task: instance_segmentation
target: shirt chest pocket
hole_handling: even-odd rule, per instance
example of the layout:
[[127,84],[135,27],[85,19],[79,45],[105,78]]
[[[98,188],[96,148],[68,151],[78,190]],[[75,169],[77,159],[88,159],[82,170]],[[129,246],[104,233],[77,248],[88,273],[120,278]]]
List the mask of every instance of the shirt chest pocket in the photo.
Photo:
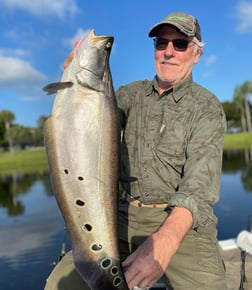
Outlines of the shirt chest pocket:
[[180,172],[182,171],[182,167],[184,166],[186,158],[187,136],[186,126],[177,120],[172,120],[168,122],[163,121],[160,125],[160,127],[157,131],[154,140],[154,149],[157,155],[163,163],[168,164],[173,167]]

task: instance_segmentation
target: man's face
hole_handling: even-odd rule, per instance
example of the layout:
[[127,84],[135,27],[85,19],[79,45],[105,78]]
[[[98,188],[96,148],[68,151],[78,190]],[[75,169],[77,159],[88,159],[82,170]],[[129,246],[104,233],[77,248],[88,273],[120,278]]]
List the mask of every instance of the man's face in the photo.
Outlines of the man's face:
[[[170,87],[175,85],[179,83],[188,77],[192,70],[193,65],[197,63],[201,55],[201,51],[197,45],[191,40],[194,38],[190,38],[178,32],[171,27],[167,26],[163,26],[160,30],[156,40],[155,55],[155,66],[159,84],[160,92],[162,92]],[[172,42],[173,40],[177,40],[173,43]],[[169,40],[168,45],[167,40]]]

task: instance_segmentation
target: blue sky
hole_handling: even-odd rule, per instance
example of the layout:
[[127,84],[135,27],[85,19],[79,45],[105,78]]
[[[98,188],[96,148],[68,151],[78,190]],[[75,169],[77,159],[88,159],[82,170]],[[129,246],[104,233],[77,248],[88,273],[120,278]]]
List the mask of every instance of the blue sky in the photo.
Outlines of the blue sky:
[[198,18],[201,27],[204,45],[204,53],[200,61],[194,68],[194,80],[214,92],[221,101],[232,101],[235,87],[247,80],[252,80],[252,0],[193,0],[189,1],[173,0],[129,0],[125,1],[115,0],[21,0],[0,0],[0,111],[6,109],[12,111],[16,117],[15,123],[25,126],[37,126],[37,121],[40,116],[50,116],[54,96],[46,96],[41,89],[46,84],[60,80],[62,73],[62,65],[66,56],[72,48],[74,39],[81,36],[90,29],[95,29],[98,35],[113,35],[115,39],[110,61],[115,90],[118,86],[140,79],[152,79],[155,73],[153,63],[153,41],[146,36],[150,27],[164,18],[169,12],[182,11],[192,14]]

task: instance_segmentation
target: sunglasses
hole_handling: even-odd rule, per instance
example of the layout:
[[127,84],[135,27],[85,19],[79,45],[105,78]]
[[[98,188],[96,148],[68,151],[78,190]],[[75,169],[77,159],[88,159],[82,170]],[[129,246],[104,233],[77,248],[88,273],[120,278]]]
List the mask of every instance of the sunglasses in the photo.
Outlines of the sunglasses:
[[172,42],[174,50],[182,52],[187,50],[189,43],[193,41],[192,40],[180,39],[169,40],[167,39],[156,37],[158,38],[154,38],[154,45],[155,49],[160,50],[165,50],[169,42]]

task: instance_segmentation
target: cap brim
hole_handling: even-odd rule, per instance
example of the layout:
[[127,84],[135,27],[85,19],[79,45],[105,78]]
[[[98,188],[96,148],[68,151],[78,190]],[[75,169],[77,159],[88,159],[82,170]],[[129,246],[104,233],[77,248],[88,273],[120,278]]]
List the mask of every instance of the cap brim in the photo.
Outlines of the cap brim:
[[183,34],[189,37],[192,36],[194,36],[194,32],[193,34],[188,34],[184,32],[184,28],[180,25],[176,23],[175,25],[173,22],[167,21],[163,21],[159,23],[158,23],[151,28],[148,34],[149,37],[154,37],[158,35],[158,33],[162,26],[168,25],[166,26],[171,26],[177,30],[178,32]]

